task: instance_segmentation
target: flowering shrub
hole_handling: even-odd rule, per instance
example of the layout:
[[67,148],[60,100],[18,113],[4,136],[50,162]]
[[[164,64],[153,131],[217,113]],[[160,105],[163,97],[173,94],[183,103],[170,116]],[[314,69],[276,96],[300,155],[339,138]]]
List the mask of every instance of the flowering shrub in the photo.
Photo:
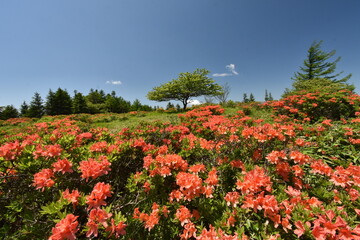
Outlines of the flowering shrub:
[[346,119],[355,116],[355,113],[359,107],[360,103],[360,95],[354,94],[347,90],[343,90],[333,93],[326,92],[326,87],[323,91],[313,92],[305,92],[307,91],[300,92],[296,95],[292,95],[284,98],[278,101],[273,101],[265,104],[270,105],[276,110],[277,114],[289,115],[290,117],[302,120],[308,119],[312,121],[316,121],[322,118],[326,119],[339,120],[342,118]]
[[[85,116],[75,116],[48,118],[41,122],[22,121],[5,123],[0,144],[0,235],[10,239],[119,239],[338,239],[360,239],[360,226],[358,221],[360,213],[360,154],[360,115],[357,96],[343,93],[330,98],[318,95],[301,96],[269,104],[276,110],[271,122],[245,115],[242,110],[229,117],[220,106],[208,106],[197,108],[179,116],[180,124],[156,122],[144,124],[114,133],[105,128],[91,128],[76,119]],[[315,107],[315,98],[327,99],[324,104],[332,98],[339,99],[340,95],[354,112],[345,116],[343,112],[337,117],[325,118],[333,115],[312,115],[310,109]],[[296,117],[302,121],[295,122],[288,116]],[[311,118],[312,124],[305,118]],[[8,130],[11,125],[14,131]],[[348,118],[340,119],[340,115]]]

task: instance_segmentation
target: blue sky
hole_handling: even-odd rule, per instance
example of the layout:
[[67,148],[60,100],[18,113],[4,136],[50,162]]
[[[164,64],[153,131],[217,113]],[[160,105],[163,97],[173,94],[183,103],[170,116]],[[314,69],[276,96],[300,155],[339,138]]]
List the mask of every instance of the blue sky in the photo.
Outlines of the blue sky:
[[231,89],[230,100],[241,101],[244,93],[253,93],[257,100],[263,100],[265,89],[272,93],[274,98],[279,98],[286,87],[291,87],[291,78],[301,65],[306,56],[306,51],[314,40],[323,40],[322,50],[326,51],[337,50],[336,56],[341,56],[342,60],[337,64],[337,72],[344,71],[343,75],[353,73],[350,83],[354,83],[359,94],[360,86],[360,0],[354,0],[165,0],[64,0],[60,1],[38,0],[12,0],[0,2],[0,106],[12,104],[18,108],[24,100],[29,102],[36,91],[45,99],[49,89],[55,90],[59,87],[68,90],[71,96],[74,90],[87,94],[91,88],[102,89],[109,94],[114,89],[118,95],[129,101],[138,99],[143,103],[153,105],[162,105],[146,99],[146,94],[154,87],[176,78],[180,72],[191,72],[198,68],[205,68],[216,74],[212,78],[219,84],[228,83]]

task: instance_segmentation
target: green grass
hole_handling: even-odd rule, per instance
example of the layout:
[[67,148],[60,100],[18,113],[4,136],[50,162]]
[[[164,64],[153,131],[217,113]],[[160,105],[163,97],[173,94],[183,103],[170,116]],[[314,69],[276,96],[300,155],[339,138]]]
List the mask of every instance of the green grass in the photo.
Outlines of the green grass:
[[110,114],[108,118],[99,119],[90,124],[94,127],[103,127],[107,128],[112,132],[116,132],[120,131],[124,128],[131,128],[139,125],[145,123],[157,122],[158,121],[165,122],[169,122],[175,124],[179,123],[178,113],[164,113],[153,111],[155,112],[144,112],[133,115],[128,113],[124,114]]

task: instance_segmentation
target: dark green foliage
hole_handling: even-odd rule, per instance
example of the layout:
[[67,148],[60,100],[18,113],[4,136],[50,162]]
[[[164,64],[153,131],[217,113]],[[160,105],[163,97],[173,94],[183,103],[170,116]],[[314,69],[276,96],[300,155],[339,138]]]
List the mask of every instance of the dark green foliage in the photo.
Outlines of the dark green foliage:
[[339,57],[333,62],[326,61],[335,55],[336,51],[334,50],[330,52],[325,52],[320,49],[322,42],[323,41],[315,42],[309,47],[307,58],[304,62],[304,66],[300,68],[302,72],[296,72],[293,80],[298,81],[314,79],[321,78],[332,80],[332,81],[337,83],[341,82],[343,83],[347,81],[351,76],[350,74],[343,78],[337,79],[338,76],[344,72],[336,73],[335,75],[336,64],[340,61],[341,57]]
[[72,112],[76,114],[79,113],[88,113],[88,108],[85,96],[83,94],[76,91],[75,90],[74,95],[72,102]]
[[6,107],[2,109],[0,107],[0,119],[4,120],[12,118],[17,118],[19,115],[18,110],[12,105],[7,105]]
[[64,115],[71,114],[72,112],[72,101],[70,96],[67,91],[60,88],[59,87],[55,93],[50,89],[48,94],[47,99],[45,106],[45,110],[47,115]]
[[116,113],[124,113],[129,112],[131,103],[130,102],[125,100],[121,97],[116,97],[115,92],[112,93],[114,94],[108,95],[106,96],[105,107],[106,107],[106,111]]
[[28,113],[28,117],[39,118],[43,116],[45,112],[44,106],[43,105],[43,101],[39,93],[35,92],[34,97],[33,95],[33,100],[31,101]]
[[24,101],[20,107],[20,116],[23,117],[27,117],[28,115],[29,105]]
[[346,83],[350,78],[351,74],[348,75],[342,78],[337,78],[344,72],[335,73],[336,68],[336,64],[340,61],[340,57],[333,61],[328,61],[331,57],[335,55],[336,51],[334,50],[330,52],[325,52],[320,49],[322,41],[318,42],[314,42],[309,48],[307,57],[304,61],[304,66],[300,67],[301,72],[296,72],[293,78],[293,89],[287,89],[284,94],[284,97],[294,94],[296,94],[296,91],[307,90],[308,92],[309,86],[313,90],[321,89],[324,86],[331,86],[337,90],[346,89],[352,91],[354,90],[354,86]]
[[255,102],[255,98],[253,94],[251,93],[250,92],[249,102]]
[[106,99],[106,96],[103,90],[97,91],[99,90],[96,90],[90,89],[90,93],[86,97],[88,101],[92,104],[100,104],[105,103]]
[[243,96],[243,102],[245,103],[249,102],[249,98],[248,98],[246,93],[244,93]]

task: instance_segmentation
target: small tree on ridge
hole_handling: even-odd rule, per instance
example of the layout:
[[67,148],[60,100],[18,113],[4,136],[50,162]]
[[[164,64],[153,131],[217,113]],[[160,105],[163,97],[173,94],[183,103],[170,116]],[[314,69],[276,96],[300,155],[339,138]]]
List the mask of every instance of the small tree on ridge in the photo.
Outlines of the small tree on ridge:
[[167,101],[174,100],[181,101],[183,105],[183,109],[186,109],[188,103],[191,98],[194,97],[211,95],[215,96],[223,93],[222,87],[214,82],[214,80],[208,77],[209,71],[205,69],[197,69],[191,73],[188,72],[184,73],[180,73],[178,78],[154,88],[147,95],[148,100],[161,101]]

